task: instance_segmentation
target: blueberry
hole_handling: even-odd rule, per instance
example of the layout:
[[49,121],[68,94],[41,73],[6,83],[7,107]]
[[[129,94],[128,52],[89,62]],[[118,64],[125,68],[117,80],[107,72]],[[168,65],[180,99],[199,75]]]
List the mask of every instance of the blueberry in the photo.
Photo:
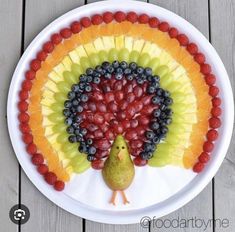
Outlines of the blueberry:
[[93,75],[94,70],[92,68],[88,68],[86,71],[86,74],[89,76]]
[[166,118],[165,121],[166,125],[168,125],[172,123],[172,119],[170,118]]
[[114,61],[112,64],[113,68],[115,68],[115,69],[119,67],[120,65],[118,61]]
[[166,90],[164,90],[163,95],[165,97],[169,97],[170,96],[170,92]]
[[140,67],[138,67],[137,70],[137,74],[140,75],[144,73],[144,68]]
[[88,100],[88,95],[84,94],[82,94],[81,97],[81,101],[83,102],[87,102]]
[[87,82],[89,83],[93,81],[93,77],[91,76],[87,76]]
[[69,109],[65,109],[63,110],[63,114],[65,117],[69,117],[71,115],[71,111]]
[[71,91],[69,93],[68,91],[68,96],[67,97],[71,100],[75,98],[76,96],[75,92]]
[[148,159],[152,158],[153,155],[152,152],[142,152],[141,151],[140,156],[143,160],[150,160]]
[[85,88],[86,93],[87,92],[91,92],[92,91],[92,87],[89,85],[88,84]]
[[166,133],[167,135],[168,130],[169,129],[165,126],[162,126],[161,129],[161,133],[165,135]]
[[111,91],[111,87],[108,85],[103,85],[102,88],[103,92],[106,93]]
[[92,76],[95,77],[101,77],[101,74],[96,71],[94,71]]
[[127,80],[131,81],[135,78],[134,77],[132,74],[128,74],[130,75],[127,75],[127,78],[126,76]]
[[132,70],[136,70],[137,68],[137,64],[135,62],[131,62],[129,65],[130,69]]
[[108,72],[104,74],[105,79],[111,79],[112,78],[112,74]]
[[152,69],[150,68],[145,68],[144,73],[148,76],[152,76]]
[[83,142],[84,140],[83,136],[80,134],[79,133],[76,137],[78,142]]
[[75,135],[71,135],[71,137],[70,135],[68,139],[70,143],[76,143],[77,141],[77,139]]
[[64,102],[64,107],[66,108],[70,108],[72,105],[71,101],[67,100]]
[[148,85],[147,92],[147,93],[152,94],[155,92],[155,88],[154,87],[150,85],[149,87]]
[[139,78],[136,80],[138,84],[142,85],[144,82],[144,80],[140,78]]
[[75,118],[75,122],[80,123],[82,121],[82,117],[80,115],[76,115]]
[[152,158],[153,156],[153,152],[147,152],[147,156],[148,160]]
[[155,135],[156,134],[152,131],[147,131],[145,134],[146,138],[149,140],[153,139]]
[[65,124],[69,125],[68,126],[72,125],[73,121],[72,118],[68,117],[70,118],[66,118],[65,120]]
[[109,66],[110,68],[110,63],[106,61],[102,63],[102,67],[104,70],[108,70]]
[[88,154],[93,155],[96,153],[96,148],[93,146],[92,146],[88,148]]
[[160,142],[160,141],[159,137],[155,136],[152,140],[153,143],[155,144],[159,144]]
[[166,96],[165,102],[164,100],[165,105],[170,106],[168,105],[172,105],[173,101],[171,98],[167,97]]
[[157,75],[154,76],[153,75],[151,81],[154,83],[159,83],[160,79],[161,78]]
[[161,111],[162,110],[163,111],[167,109],[167,106],[163,104],[160,106]]
[[77,135],[82,135],[80,133],[80,129],[78,128],[77,127],[74,131],[74,134]]
[[[80,124],[81,123],[75,122],[74,121],[73,126],[74,128],[77,129],[79,128]],[[74,131],[76,132],[76,130]]]
[[81,93],[83,89],[84,91],[84,89],[86,85],[86,83],[82,82],[81,83],[80,81],[79,86]]
[[164,90],[160,88],[159,87],[156,91],[156,93],[159,97],[160,96],[163,94]]
[[127,68],[128,66],[127,62],[123,61],[120,63],[120,66],[123,70]]
[[122,73],[116,73],[115,76],[116,81],[117,80],[121,80],[123,77]]
[[130,68],[126,68],[125,70],[124,68],[124,74],[127,75],[131,74],[131,69]]
[[168,109],[164,109],[166,110],[164,111],[167,116],[171,116],[173,113],[171,109],[167,108]]
[[72,102],[73,107],[74,106],[78,106],[79,104],[79,103],[78,99],[74,99]]
[[89,138],[88,138],[86,142],[87,142],[88,145],[92,145],[93,144],[93,140]]
[[86,128],[82,128],[81,127],[80,132],[83,136],[87,134],[87,129]]
[[79,81],[80,80],[82,82],[86,82],[87,80],[87,76],[84,74],[80,75]]
[[151,129],[153,130],[157,130],[159,127],[159,123],[157,122],[153,122],[151,125]]
[[78,105],[76,109],[76,111],[80,113],[83,112],[83,107],[80,105]]
[[66,133],[73,134],[74,132],[74,128],[72,126],[68,126],[70,127],[67,127],[66,131],[68,132]]
[[99,77],[94,77],[93,81],[95,84],[99,84],[101,80]]
[[88,161],[90,162],[94,160],[95,160],[95,156],[93,155],[88,155],[87,158]]
[[72,88],[71,88],[73,92],[77,93],[80,92],[80,88],[78,84],[76,84],[72,85]]
[[103,69],[99,64],[97,67],[96,65],[95,71],[100,74],[103,74]]
[[87,148],[85,143],[80,143],[79,150],[79,152],[84,153],[88,152],[87,151]]
[[155,109],[153,112],[153,116],[156,118],[158,118],[161,114],[161,110],[159,109]]
[[160,119],[164,119],[168,116],[164,113],[166,112],[161,112]]
[[154,96],[153,98],[152,96],[152,103],[155,104],[159,104],[160,102],[160,98],[158,96]]

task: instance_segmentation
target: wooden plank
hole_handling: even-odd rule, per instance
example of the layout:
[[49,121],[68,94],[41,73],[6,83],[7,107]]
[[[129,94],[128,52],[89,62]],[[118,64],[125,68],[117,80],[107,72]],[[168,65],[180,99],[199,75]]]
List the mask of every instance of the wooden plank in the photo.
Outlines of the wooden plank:
[[[233,90],[235,90],[235,77],[234,54],[234,38],[235,34],[234,30],[235,12],[235,0],[218,1],[220,0],[214,0],[210,2],[211,30],[211,40],[212,44],[216,49],[220,56],[226,68],[229,75]],[[214,231],[218,232],[225,231],[230,232],[234,231],[235,223],[235,219],[233,215],[235,214],[235,204],[234,200],[235,192],[235,177],[234,173],[235,167],[235,159],[234,155],[235,145],[235,134],[233,134],[232,143],[231,141],[230,148],[224,161],[218,173],[215,178],[214,190],[215,206],[214,204],[215,216],[216,219],[229,219],[229,227],[220,227],[217,223]]]
[[0,48],[0,74],[1,78],[0,91],[0,116],[1,120],[0,125],[0,143],[1,151],[0,155],[1,163],[0,175],[1,191],[0,204],[1,208],[0,212],[1,224],[1,231],[17,231],[18,226],[10,221],[9,216],[9,211],[13,205],[19,204],[18,203],[19,166],[10,141],[7,128],[6,115],[6,106],[8,90],[14,69],[20,57],[21,49],[21,32],[22,10],[22,1],[15,0],[11,1],[0,0],[0,33],[1,37]]
[[[171,0],[167,1],[163,0],[150,0],[149,2],[165,8],[170,10],[174,12],[187,20],[195,26],[209,39],[208,4],[207,0],[200,0],[196,1],[192,0]],[[213,218],[212,209],[212,184],[210,183],[199,196],[198,196],[193,200],[185,206],[178,210],[160,219],[166,222],[166,227],[168,226],[167,220],[180,219],[188,219],[195,218],[202,219],[206,221]],[[173,228],[164,228],[164,225],[161,229],[161,232],[173,230],[174,232],[181,231],[195,231],[195,228],[189,225],[186,229],[177,227]],[[153,222],[151,229],[151,231],[156,231],[157,229]],[[208,227],[206,231],[210,232],[214,228]],[[158,224],[158,226],[161,226],[161,220]]]
[[[51,202],[41,194],[29,180],[22,171],[22,177],[21,181],[22,191],[21,193],[22,197],[22,202],[29,207],[31,213],[31,217],[29,221],[21,227],[22,232],[31,231],[37,232],[46,231],[65,232],[82,231],[82,219],[68,213]],[[52,1],[43,0],[39,1],[35,0],[26,1],[26,8],[25,31],[25,45],[28,45],[31,40],[49,23],[56,18],[66,12],[72,9],[84,4],[84,0],[50,0]]]

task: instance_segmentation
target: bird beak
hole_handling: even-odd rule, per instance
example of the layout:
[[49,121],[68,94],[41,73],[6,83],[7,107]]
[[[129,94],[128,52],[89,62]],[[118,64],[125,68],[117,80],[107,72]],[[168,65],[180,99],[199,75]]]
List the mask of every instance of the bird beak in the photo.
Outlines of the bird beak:
[[119,151],[117,156],[120,161],[123,159],[123,154],[121,150]]

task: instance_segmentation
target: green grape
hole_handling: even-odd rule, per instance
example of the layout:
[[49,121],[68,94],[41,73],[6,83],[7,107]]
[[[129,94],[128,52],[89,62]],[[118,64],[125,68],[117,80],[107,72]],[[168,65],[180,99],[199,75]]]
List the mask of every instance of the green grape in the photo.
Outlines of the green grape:
[[168,90],[168,88],[167,88],[172,82],[172,75],[171,74],[167,74],[161,77],[160,78],[160,83],[162,87]]
[[91,67],[91,65],[89,61],[89,58],[87,57],[83,57],[80,59],[80,63],[84,71],[90,67]]
[[168,140],[168,135],[170,136],[171,134],[173,135],[177,134],[177,135],[181,133],[185,132],[185,130],[182,126],[181,124],[173,123],[172,124],[168,126],[169,132],[168,134],[167,137]]
[[159,58],[154,58],[150,61],[149,62],[147,66],[153,68],[151,69],[156,70],[158,67],[160,63],[160,62]]
[[130,56],[129,52],[127,48],[123,48],[119,51],[118,58],[119,56],[119,61],[124,61],[129,62],[129,58]]
[[68,142],[66,144],[65,142],[62,146],[62,148],[63,152],[68,153],[75,151],[73,150],[78,151],[78,144],[76,143],[77,144],[72,144]]
[[186,96],[185,96],[181,93],[172,93],[171,96],[174,101],[174,103],[180,103],[184,102]]
[[52,130],[56,133],[64,133],[62,132],[66,131],[67,126],[63,124],[57,124],[53,126]]
[[54,94],[54,99],[58,102],[63,103],[66,102],[64,101],[68,99],[67,98],[66,94],[59,92],[58,92]]
[[169,70],[168,66],[164,65],[161,66],[156,69],[154,69],[154,73],[155,73],[161,77],[167,74],[168,72],[169,74]]
[[142,66],[143,67],[148,67],[148,64],[150,60],[150,56],[146,53],[142,54],[141,54],[138,59],[138,65]]
[[78,79],[78,75],[77,75],[73,72],[74,73],[67,71],[66,70],[63,74],[64,78],[65,81],[71,85],[75,83],[77,83]]
[[167,85],[167,90],[168,90],[172,93],[174,93],[178,91],[180,87],[179,83],[174,81],[172,82],[171,80],[171,83]]
[[51,110],[58,113],[62,113],[63,109],[64,109],[64,105],[60,103],[56,102],[57,103],[54,103],[50,106]]
[[68,135],[65,131],[64,133],[62,133],[57,137],[56,141],[61,144],[63,144],[67,142],[68,142]]
[[83,72],[83,70],[81,66],[75,63],[73,63],[71,67],[71,70],[74,76],[76,77],[82,74]]
[[79,165],[77,165],[73,166],[73,169],[75,173],[81,173],[85,171],[89,168],[90,168],[91,164],[89,161],[85,160]]
[[78,149],[74,149],[70,151],[65,153],[64,154],[67,159],[71,159],[80,154],[78,154]]
[[[177,113],[175,112],[180,112],[181,115],[186,111],[187,111],[187,110],[189,106],[186,104],[176,103],[172,105],[171,108],[173,111],[173,112]],[[177,116],[175,116],[174,119],[175,121],[177,118]],[[183,116],[179,116],[181,117]]]
[[88,159],[85,157],[88,157],[84,154],[79,153],[77,149],[77,151],[78,155],[73,158],[70,162],[70,165],[75,166],[80,165],[85,161]]
[[132,62],[136,62],[136,64],[140,55],[139,52],[138,52],[134,50],[133,52],[132,50],[129,56],[129,61]]
[[108,59],[108,55],[106,51],[102,50],[100,51],[99,51],[98,55],[100,59],[101,62],[107,61]]
[[154,157],[148,161],[148,165],[154,167],[161,167],[165,166],[169,164],[171,159],[169,156],[163,156],[160,158]]
[[114,62],[112,61],[118,60],[118,53],[117,49],[114,48],[110,49],[110,50],[108,54],[108,61],[110,62]]
[[91,64],[93,68],[100,64],[100,59],[98,55],[94,53],[90,55],[89,58]]
[[64,117],[62,113],[53,113],[49,115],[48,114],[48,118],[51,122],[56,123],[60,123],[64,121]]
[[62,92],[64,93],[68,93],[71,89],[71,85],[70,85],[66,82],[64,81],[60,81],[62,82],[58,82],[57,85],[58,89]]

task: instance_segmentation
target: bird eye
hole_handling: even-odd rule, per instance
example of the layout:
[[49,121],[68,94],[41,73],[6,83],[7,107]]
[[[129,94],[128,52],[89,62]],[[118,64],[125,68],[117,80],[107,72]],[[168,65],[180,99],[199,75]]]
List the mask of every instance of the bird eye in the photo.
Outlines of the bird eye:
[[124,145],[123,147],[122,145],[122,149],[125,149]]
[[119,149],[119,146],[115,147],[118,149]]

